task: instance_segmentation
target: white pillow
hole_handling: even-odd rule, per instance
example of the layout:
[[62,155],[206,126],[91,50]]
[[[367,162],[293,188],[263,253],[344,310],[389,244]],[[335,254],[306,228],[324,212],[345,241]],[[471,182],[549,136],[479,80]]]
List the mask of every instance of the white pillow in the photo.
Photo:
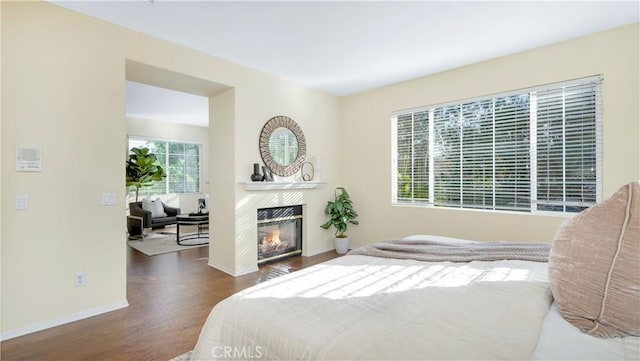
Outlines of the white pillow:
[[167,217],[167,215],[164,211],[164,208],[162,202],[160,198],[156,198],[156,200],[152,201],[147,200],[149,199],[143,199],[142,202],[142,207],[144,210],[151,211],[152,215],[152,218],[163,217]]
[[151,202],[150,200],[145,198],[145,199],[142,200],[142,209],[147,211],[151,211]]
[[167,214],[165,213],[163,204],[161,199],[160,198],[156,198],[156,200],[151,202],[152,204],[152,210],[151,208],[153,218],[158,217],[167,217]]

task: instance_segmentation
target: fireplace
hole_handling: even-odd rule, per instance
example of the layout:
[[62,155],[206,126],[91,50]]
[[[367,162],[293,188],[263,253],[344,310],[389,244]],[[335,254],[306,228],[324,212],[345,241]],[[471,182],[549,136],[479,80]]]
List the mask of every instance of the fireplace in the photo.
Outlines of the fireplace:
[[288,256],[298,255],[302,253],[302,205],[258,209],[257,229],[258,236],[257,240],[258,244],[258,264]]

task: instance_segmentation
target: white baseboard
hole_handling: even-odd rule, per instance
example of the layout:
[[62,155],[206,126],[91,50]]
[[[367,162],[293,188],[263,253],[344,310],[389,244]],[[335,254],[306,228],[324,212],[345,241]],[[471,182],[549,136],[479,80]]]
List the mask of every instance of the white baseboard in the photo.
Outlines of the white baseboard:
[[257,264],[255,267],[243,269],[237,272],[230,269],[221,265],[213,264],[210,260],[207,265],[211,267],[221,271],[230,275],[236,277],[246,274],[251,273],[258,271],[258,269]]
[[[241,276],[246,274],[255,272],[259,270],[257,265],[253,268],[248,268],[242,269],[237,272],[226,267],[221,265],[215,264],[210,261],[209,260],[208,265],[209,266],[216,269],[235,277]],[[328,247],[330,248],[318,250],[312,253],[303,253],[302,256],[305,257],[309,257],[317,255],[323,253],[336,250],[332,247]]]
[[303,256],[308,257],[314,256],[319,254],[331,251],[335,251],[335,248],[333,247],[329,247],[329,248],[321,250],[316,250],[318,251],[303,254]]
[[107,305],[92,309],[72,314],[56,319],[51,320],[17,329],[0,333],[0,341],[4,341],[10,339],[54,327],[84,319],[123,308],[128,307],[129,303],[125,300],[113,304]]

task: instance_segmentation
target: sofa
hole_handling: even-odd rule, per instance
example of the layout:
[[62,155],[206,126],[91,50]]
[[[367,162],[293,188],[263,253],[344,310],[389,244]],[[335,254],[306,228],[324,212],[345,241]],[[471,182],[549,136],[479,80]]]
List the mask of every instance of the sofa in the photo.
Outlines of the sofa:
[[[151,201],[151,208],[147,207],[143,207],[143,201],[135,202],[131,202],[129,205],[130,215],[140,217],[143,219],[143,228],[149,228],[156,229],[165,227],[167,225],[171,225],[176,224],[176,216],[180,214],[181,212],[180,208],[172,207],[165,204],[159,199],[154,200],[156,201]],[[155,206],[157,212],[151,212]],[[150,209],[143,209],[148,208]]]

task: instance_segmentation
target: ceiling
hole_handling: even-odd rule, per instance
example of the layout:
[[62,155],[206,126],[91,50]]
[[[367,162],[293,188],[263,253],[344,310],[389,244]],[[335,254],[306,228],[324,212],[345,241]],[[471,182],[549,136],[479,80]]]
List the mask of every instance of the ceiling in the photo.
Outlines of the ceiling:
[[127,81],[126,90],[126,116],[134,118],[163,121],[174,123],[201,126],[207,127],[209,123],[208,106],[208,97],[195,95],[130,81]]
[[316,1],[278,2],[137,0],[133,1],[51,1],[57,5],[203,52],[339,96],[343,96],[533,48],[640,21],[640,3],[636,1],[415,1],[408,2],[388,1]]

